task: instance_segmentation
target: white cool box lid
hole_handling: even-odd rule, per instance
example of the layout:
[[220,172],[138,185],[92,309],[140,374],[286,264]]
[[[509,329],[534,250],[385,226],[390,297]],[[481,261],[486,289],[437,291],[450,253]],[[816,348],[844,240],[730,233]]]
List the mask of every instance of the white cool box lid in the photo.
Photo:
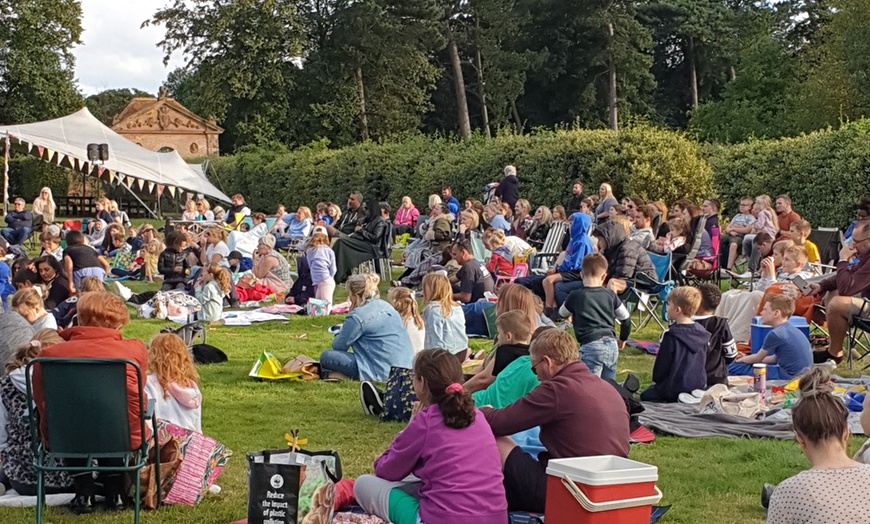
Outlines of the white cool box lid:
[[574,482],[592,486],[600,486],[652,482],[656,482],[658,478],[657,467],[617,456],[605,455],[603,456],[581,457],[549,460],[546,472],[548,475],[560,478],[567,477]]

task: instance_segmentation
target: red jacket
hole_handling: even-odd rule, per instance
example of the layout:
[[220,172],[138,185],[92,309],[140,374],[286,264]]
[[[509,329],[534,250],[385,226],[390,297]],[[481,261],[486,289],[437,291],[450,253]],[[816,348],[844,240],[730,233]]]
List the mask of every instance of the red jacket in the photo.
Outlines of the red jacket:
[[[60,335],[66,342],[44,349],[40,354],[39,358],[84,358],[107,359],[127,359],[136,363],[141,369],[143,390],[140,397],[147,400],[144,390],[147,374],[147,349],[140,340],[124,340],[119,331],[107,328],[79,326],[63,331]],[[140,408],[136,391],[138,382],[134,368],[127,366],[127,393],[129,401],[128,411],[131,439],[131,450],[141,446],[140,421]],[[44,434],[46,430],[45,405],[42,393],[42,381],[41,368],[36,366],[33,373],[34,399],[41,416],[41,428]]]

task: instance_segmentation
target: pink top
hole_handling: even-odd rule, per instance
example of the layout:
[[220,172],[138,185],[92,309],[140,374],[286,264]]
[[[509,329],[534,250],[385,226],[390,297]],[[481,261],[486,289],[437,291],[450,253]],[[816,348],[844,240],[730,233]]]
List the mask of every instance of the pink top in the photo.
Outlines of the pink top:
[[771,213],[767,210],[761,210],[756,218],[755,227],[756,233],[767,232],[772,238],[776,238],[778,232],[777,230],[777,226],[774,222]]
[[499,454],[492,431],[484,416],[479,410],[475,410],[475,420],[469,427],[461,429],[447,428],[437,405],[430,405],[421,411],[395,439],[388,449],[373,465],[377,476],[386,480],[399,481],[412,473],[421,480],[420,497],[420,519],[428,524],[504,524],[507,520],[507,507]]
[[409,209],[402,207],[397,210],[394,222],[395,226],[407,226],[414,227],[419,217],[419,210],[413,205]]

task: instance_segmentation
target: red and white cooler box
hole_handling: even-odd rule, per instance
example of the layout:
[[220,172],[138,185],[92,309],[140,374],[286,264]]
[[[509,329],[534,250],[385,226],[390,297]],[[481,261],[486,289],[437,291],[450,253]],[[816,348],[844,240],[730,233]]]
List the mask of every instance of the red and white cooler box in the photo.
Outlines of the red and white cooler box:
[[661,500],[662,494],[655,484],[658,478],[657,467],[617,456],[604,456],[582,457],[550,460],[547,469],[548,480],[545,513],[545,523],[550,524],[646,524],[650,522],[652,506]]

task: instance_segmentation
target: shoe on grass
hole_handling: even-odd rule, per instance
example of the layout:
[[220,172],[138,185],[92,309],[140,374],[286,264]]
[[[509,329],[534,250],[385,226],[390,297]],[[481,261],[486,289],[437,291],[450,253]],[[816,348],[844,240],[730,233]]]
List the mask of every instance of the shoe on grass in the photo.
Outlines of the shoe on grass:
[[362,381],[360,384],[360,400],[364,411],[366,415],[374,416],[379,418],[384,410],[384,404],[380,393],[370,381]]
[[133,295],[133,293],[131,289],[124,285],[119,281],[114,282],[117,291],[119,295],[123,298],[125,302],[130,300]]

